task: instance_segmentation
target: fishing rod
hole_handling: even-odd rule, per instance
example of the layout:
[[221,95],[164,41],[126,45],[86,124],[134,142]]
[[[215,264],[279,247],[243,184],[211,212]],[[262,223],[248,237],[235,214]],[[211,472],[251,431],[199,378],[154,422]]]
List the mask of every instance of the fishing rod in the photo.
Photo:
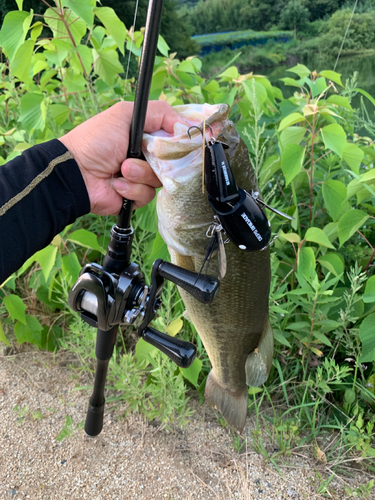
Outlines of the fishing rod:
[[[155,261],[152,268],[150,286],[147,286],[143,274],[136,263],[130,261],[134,231],[130,224],[133,200],[124,199],[117,222],[110,230],[110,239],[103,265],[93,263],[85,265],[69,294],[68,303],[71,308],[80,313],[82,319],[97,329],[96,346],[96,370],[93,391],[89,401],[85,425],[85,433],[90,436],[96,436],[102,431],[105,405],[105,386],[109,362],[113,353],[119,324],[132,325],[139,324],[137,332],[140,337],[163,352],[179,366],[185,368],[191,365],[196,355],[196,348],[192,343],[166,335],[149,326],[161,306],[164,280],[169,280],[184,289],[200,302],[207,304],[212,302],[219,288],[219,281],[207,275],[191,272],[161,259]],[[135,96],[127,158],[142,158],[141,145],[157,46],[161,16],[163,7],[163,0],[150,0],[148,8],[142,52]]]

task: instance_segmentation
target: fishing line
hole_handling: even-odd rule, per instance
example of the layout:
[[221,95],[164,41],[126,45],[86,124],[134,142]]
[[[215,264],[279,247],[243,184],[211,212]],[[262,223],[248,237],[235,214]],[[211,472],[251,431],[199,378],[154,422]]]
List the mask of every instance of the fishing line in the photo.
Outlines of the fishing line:
[[358,1],[359,0],[356,0],[347,26],[342,42],[334,67],[333,71],[335,71],[340,57],[341,56],[341,52],[343,48],[345,42],[350,26],[353,16],[355,12]]
[[[126,83],[128,79],[128,76],[132,51],[133,40],[135,28],[137,17],[139,2],[139,0],[136,0],[135,10],[134,14],[133,23],[128,33],[131,32],[130,37],[130,43],[127,63],[127,67],[125,76],[124,87],[123,99],[124,99],[126,90]],[[104,247],[105,237],[107,232],[108,222],[108,214],[105,218],[104,232],[103,235],[102,247]],[[125,112],[123,108],[120,113],[119,122],[119,127]],[[119,141],[117,141],[115,149],[114,155],[115,159],[117,155]],[[114,177],[114,169],[111,176],[111,181]],[[104,259],[104,255],[102,255],[102,266]],[[126,50],[126,43],[125,45],[125,52]],[[129,138],[130,140],[130,135]]]
[[[139,0],[136,0],[136,3],[134,16],[132,28],[132,33],[129,50],[128,60],[127,64],[127,68],[126,72],[125,81],[128,79],[128,75],[130,63],[133,40],[135,30],[135,26],[137,17],[138,8]],[[125,92],[125,86],[124,88],[124,94]]]

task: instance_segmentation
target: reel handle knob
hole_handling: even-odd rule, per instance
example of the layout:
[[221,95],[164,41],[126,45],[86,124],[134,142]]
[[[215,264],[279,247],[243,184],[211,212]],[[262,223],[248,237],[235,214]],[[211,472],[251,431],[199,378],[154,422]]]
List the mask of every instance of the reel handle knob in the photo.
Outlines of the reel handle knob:
[[142,338],[147,342],[157,348],[165,354],[181,368],[188,368],[194,360],[197,351],[196,346],[189,342],[179,339],[170,336],[160,332],[151,327],[147,327],[142,334]]
[[185,269],[165,261],[160,264],[158,270],[158,274],[162,277],[174,283],[182,288],[200,302],[206,304],[212,303],[219,289],[219,281],[208,275],[204,274],[199,275],[199,274]]

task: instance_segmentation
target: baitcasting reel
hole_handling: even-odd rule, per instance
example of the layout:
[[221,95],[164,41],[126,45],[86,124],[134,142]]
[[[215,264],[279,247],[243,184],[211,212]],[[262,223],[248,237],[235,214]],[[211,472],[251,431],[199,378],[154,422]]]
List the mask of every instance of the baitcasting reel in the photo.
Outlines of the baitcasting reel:
[[137,331],[138,335],[164,353],[180,367],[185,368],[190,366],[196,356],[196,347],[189,342],[177,339],[164,334],[149,326],[163,303],[161,297],[165,278],[182,288],[200,302],[206,304],[211,303],[215,297],[219,287],[218,281],[207,275],[202,275],[186,270],[168,262],[158,259],[153,264],[151,275],[151,284],[149,288],[145,283],[144,276],[140,271],[138,265],[132,262],[118,275],[105,270],[102,266],[94,263],[88,264],[82,269],[79,277],[69,294],[68,303],[71,308],[81,314],[81,318],[90,325],[103,331],[108,331],[113,327],[123,323],[127,325],[133,325],[137,319],[140,324]]
[[[266,248],[270,245],[271,231],[270,224],[263,210],[266,207],[279,215],[293,221],[293,218],[271,207],[259,198],[259,193],[253,191],[247,192],[237,186],[232,170],[224,150],[230,147],[226,144],[217,140],[213,135],[212,128],[208,125],[212,137],[205,144],[205,156],[204,179],[209,202],[221,224],[216,224],[218,231],[222,230],[239,249],[247,251],[258,251]],[[190,129],[197,128],[203,134],[202,128],[194,126],[187,131],[190,139]]]

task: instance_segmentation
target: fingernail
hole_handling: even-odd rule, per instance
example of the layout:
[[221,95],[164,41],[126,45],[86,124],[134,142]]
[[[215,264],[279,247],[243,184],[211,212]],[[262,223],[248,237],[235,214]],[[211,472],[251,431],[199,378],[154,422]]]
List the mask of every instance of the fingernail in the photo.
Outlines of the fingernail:
[[134,163],[130,163],[127,167],[127,174],[128,174],[132,177],[136,177],[136,178],[140,177],[142,173],[142,169],[138,164]]

